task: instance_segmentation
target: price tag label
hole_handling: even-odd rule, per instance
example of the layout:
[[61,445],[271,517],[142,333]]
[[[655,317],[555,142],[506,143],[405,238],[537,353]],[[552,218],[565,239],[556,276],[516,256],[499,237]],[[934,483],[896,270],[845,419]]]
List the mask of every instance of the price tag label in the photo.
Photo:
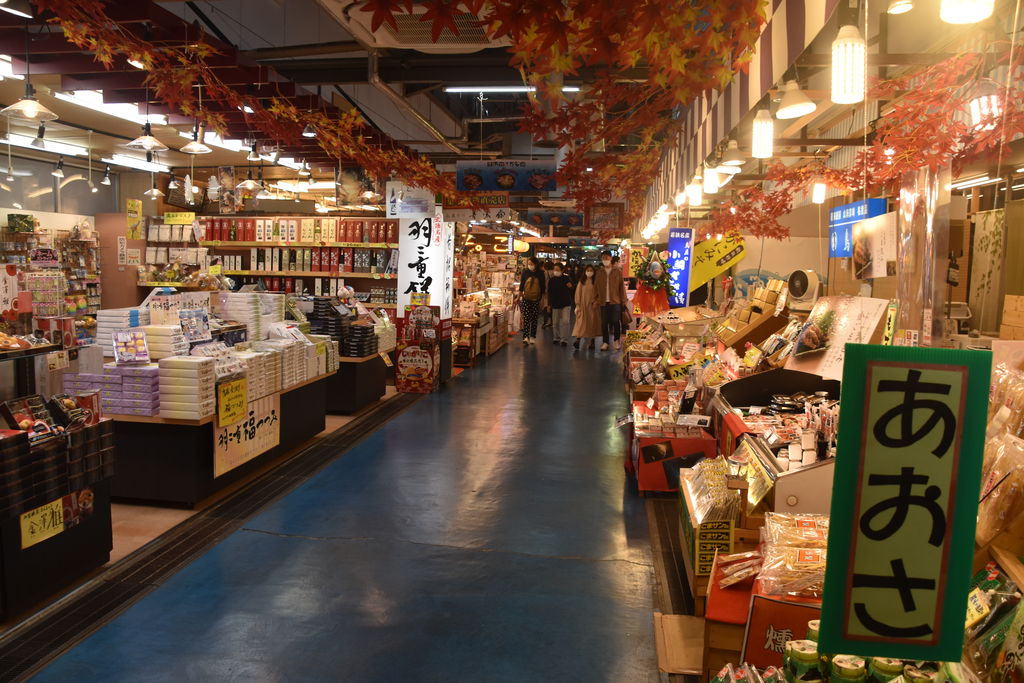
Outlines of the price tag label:
[[69,365],[68,353],[65,349],[47,354],[47,367],[49,371],[61,370],[67,368]]
[[209,266],[208,271],[209,275],[221,275],[223,272],[223,265],[219,264]]
[[655,402],[654,398],[652,397],[647,400],[646,404],[647,408],[652,409],[654,408]]
[[218,425],[223,427],[234,424],[244,419],[248,402],[247,385],[247,378],[241,378],[220,383],[217,387],[218,401]]
[[710,416],[698,415],[680,414],[677,419],[677,425],[681,426],[696,427],[702,427],[702,428],[710,426]]
[[49,503],[20,515],[21,548],[25,549],[60,534],[64,531],[64,507],[62,497]]
[[393,364],[388,354],[384,352],[380,352],[379,355],[387,367],[393,367]]

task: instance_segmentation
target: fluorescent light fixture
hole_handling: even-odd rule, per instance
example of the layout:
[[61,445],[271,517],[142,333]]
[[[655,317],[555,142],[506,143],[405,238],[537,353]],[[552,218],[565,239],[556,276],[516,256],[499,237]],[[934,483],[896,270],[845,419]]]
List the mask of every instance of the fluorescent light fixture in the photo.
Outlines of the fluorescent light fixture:
[[102,90],[78,90],[69,92],[54,92],[54,98],[103,114],[140,124],[153,123],[160,125],[167,125],[168,119],[167,115],[155,114],[146,115],[139,113],[137,104],[125,103],[104,103]]
[[[239,152],[246,151],[248,147],[243,140],[227,139],[222,139],[218,134],[208,131],[205,135],[204,142],[208,145],[234,152]],[[188,131],[179,131],[179,136],[189,139],[193,139],[193,134],[191,130]]]
[[854,104],[864,100],[866,85],[866,43],[855,25],[844,25],[839,30],[836,38],[832,45],[832,83],[831,100],[837,104]]
[[87,148],[79,146],[38,137],[33,138],[12,133],[0,139],[0,143],[9,143],[14,146],[33,149],[41,149],[51,152],[68,156],[85,156],[87,152]]
[[588,172],[593,172],[593,168],[591,167],[586,167],[585,171]]
[[28,19],[34,18],[31,6],[27,0],[7,0],[2,4],[0,4],[0,10],[4,11],[17,16]]
[[132,156],[120,154],[114,154],[110,157],[101,159],[105,163],[122,166],[139,170],[164,173],[169,172],[169,167],[163,164],[152,162]]
[[1024,183],[1016,185],[1015,185],[1010,188],[1013,190],[1017,190],[1024,189]]
[[888,6],[887,13],[891,15],[897,15],[906,13],[910,11],[914,8],[914,4],[913,0],[891,0]]
[[277,157],[275,161],[275,154],[268,154],[264,153],[259,155],[259,159],[271,163],[293,170],[298,170],[302,167],[302,163],[290,157]]
[[817,205],[824,204],[826,200],[827,191],[827,187],[824,182],[818,181],[813,184],[812,191],[812,203]]
[[331,190],[335,189],[336,185],[335,181],[326,180],[326,181],[307,182],[303,181],[294,182],[288,181],[278,181],[273,185],[280,190],[295,193],[300,193],[319,190]]
[[[454,86],[445,88],[445,92],[450,93],[532,93],[536,91],[536,88],[532,86]],[[562,92],[579,92],[580,88],[577,86],[562,86]]]
[[1014,173],[1024,173],[1024,167],[1022,167],[1015,169]]
[[950,189],[959,190],[990,184],[1001,182],[1002,178],[990,178],[987,174],[985,175],[979,176],[955,182],[950,185]]
[[783,94],[776,115],[777,119],[793,119],[801,117],[814,112],[818,107],[800,88],[799,84],[794,80],[790,80],[785,83],[783,90]]
[[991,16],[994,9],[994,0],[942,0],[940,4],[940,17],[942,21],[951,24],[967,24],[979,22]]
[[774,121],[768,109],[761,109],[757,114],[752,125],[752,139],[751,150],[753,158],[764,159],[771,158],[773,154],[774,140]]
[[674,196],[674,203],[677,207],[681,207],[685,205],[687,200],[687,194],[685,190],[679,190]]

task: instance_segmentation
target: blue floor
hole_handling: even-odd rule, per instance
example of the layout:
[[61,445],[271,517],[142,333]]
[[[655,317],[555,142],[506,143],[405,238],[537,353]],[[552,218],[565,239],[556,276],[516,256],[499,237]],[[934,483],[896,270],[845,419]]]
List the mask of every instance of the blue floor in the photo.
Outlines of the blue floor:
[[39,674],[35,681],[472,681],[477,682],[658,681],[652,625],[652,568],[642,501],[626,486],[622,468],[623,438],[612,421],[627,410],[618,357],[551,346],[543,335],[536,347],[524,349],[517,342],[451,382],[445,390],[420,401],[194,562]]

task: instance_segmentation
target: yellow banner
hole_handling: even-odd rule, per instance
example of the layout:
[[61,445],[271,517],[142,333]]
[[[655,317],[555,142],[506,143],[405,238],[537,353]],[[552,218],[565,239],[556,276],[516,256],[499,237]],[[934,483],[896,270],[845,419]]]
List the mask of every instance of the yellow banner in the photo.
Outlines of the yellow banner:
[[195,212],[166,212],[163,219],[165,224],[174,225],[190,225],[195,221],[196,217]]
[[141,239],[142,201],[137,199],[126,199],[126,206],[127,222],[126,239]]
[[706,240],[696,245],[693,250],[690,284],[691,292],[715,277],[727,271],[746,257],[746,251],[744,239],[738,235],[726,235],[720,240]]
[[213,430],[214,458],[214,478],[218,477],[280,444],[280,394],[274,394],[248,403],[245,420],[232,426],[218,427]]
[[62,497],[54,501],[20,515],[21,543],[21,548],[25,549],[64,532],[64,506]]
[[217,385],[218,413],[218,426],[226,426],[234,424],[245,418],[248,400],[247,393],[247,378],[241,378],[234,380],[223,382]]

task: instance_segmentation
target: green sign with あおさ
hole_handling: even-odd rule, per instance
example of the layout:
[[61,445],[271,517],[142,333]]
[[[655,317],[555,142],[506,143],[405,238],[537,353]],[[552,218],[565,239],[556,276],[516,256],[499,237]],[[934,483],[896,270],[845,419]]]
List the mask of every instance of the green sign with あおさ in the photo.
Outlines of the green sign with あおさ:
[[824,652],[923,660],[960,661],[963,640],[964,617],[973,551],[992,354],[978,351],[848,344],[845,355],[838,448],[834,479],[828,554],[819,647]]

